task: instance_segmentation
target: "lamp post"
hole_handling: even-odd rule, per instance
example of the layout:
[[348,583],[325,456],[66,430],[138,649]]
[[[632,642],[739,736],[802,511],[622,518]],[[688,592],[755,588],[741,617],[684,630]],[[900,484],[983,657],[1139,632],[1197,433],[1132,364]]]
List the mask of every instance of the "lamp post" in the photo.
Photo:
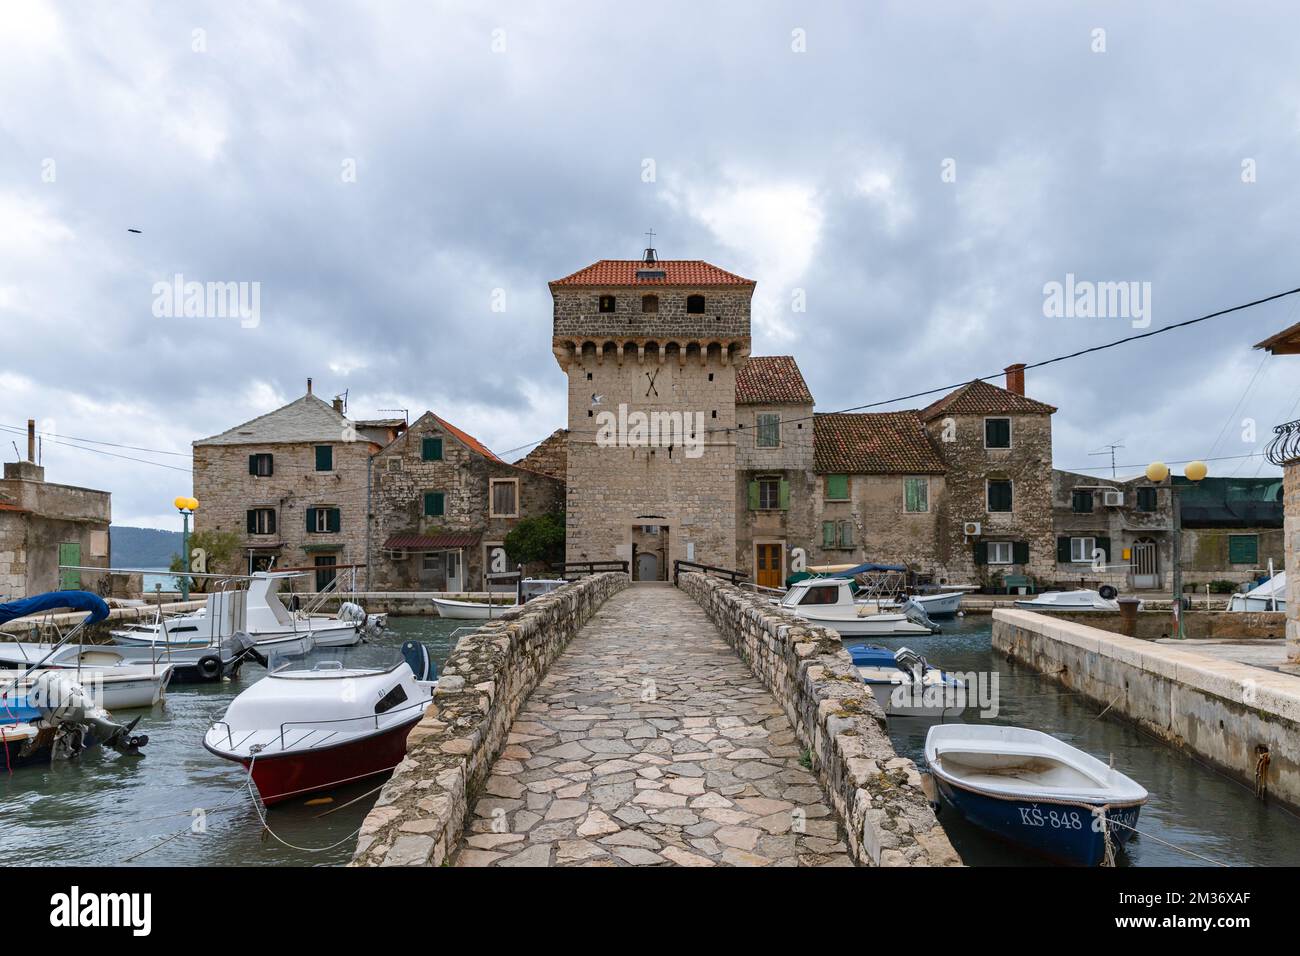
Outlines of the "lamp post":
[[[1171,548],[1173,599],[1172,604],[1176,636],[1181,639],[1185,636],[1183,620],[1181,554],[1181,509],[1178,488],[1170,479],[1172,522],[1172,533]],[[1159,484],[1170,477],[1170,469],[1162,462],[1157,461],[1148,465],[1145,474],[1152,483]],[[1191,461],[1184,469],[1185,476],[1193,483],[1201,481],[1207,476],[1208,468],[1203,461]]]
[[182,543],[182,573],[180,580],[182,600],[187,602],[189,598],[190,579],[188,573],[190,560],[188,543],[189,533],[189,518],[198,509],[199,503],[194,497],[176,497],[173,503],[180,513],[183,520]]

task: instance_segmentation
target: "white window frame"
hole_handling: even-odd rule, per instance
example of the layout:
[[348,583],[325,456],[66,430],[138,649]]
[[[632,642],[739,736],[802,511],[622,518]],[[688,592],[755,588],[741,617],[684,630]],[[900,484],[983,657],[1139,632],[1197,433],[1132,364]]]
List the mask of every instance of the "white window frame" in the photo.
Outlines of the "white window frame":
[[[767,449],[781,447],[781,417],[779,413],[773,412],[755,413],[755,447]],[[763,418],[775,418],[775,423],[769,423],[767,427],[775,426],[776,441],[768,445],[760,440],[763,433]]]
[[[983,420],[983,429],[982,442],[986,450],[996,450],[1003,451],[1012,449],[1015,445],[1015,432],[1014,421],[1010,416],[1002,415],[995,415],[991,416],[985,416]],[[991,420],[1005,420],[1008,424],[1008,442],[1007,446],[989,446],[987,443],[987,422]]]
[[[1070,543],[1071,563],[1084,564],[1090,564],[1093,560],[1093,553],[1097,546],[1095,537],[1084,537],[1070,536]],[[1078,547],[1079,543],[1087,543],[1087,547],[1083,548]],[[1078,557],[1081,552],[1084,557]]]
[[[926,514],[930,512],[930,481],[928,476],[904,477],[903,500],[904,507],[903,510],[905,514]],[[925,506],[923,509],[914,511],[908,509],[907,504],[908,497],[907,490],[908,482],[924,482],[925,494]]]
[[[991,514],[1013,514],[1016,498],[1014,479],[994,479],[986,478],[985,483],[985,497],[986,513]],[[1011,508],[1005,511],[994,511],[991,507],[991,503],[989,497],[991,482],[995,480],[1000,482],[1005,481],[1010,485],[1012,497]]]
[[[496,518],[518,518],[520,505],[519,494],[519,480],[515,478],[494,478],[489,480],[489,517]],[[514,509],[511,513],[496,512],[495,487],[504,484],[514,485]]]
[[334,510],[333,506],[315,506],[315,533],[329,533],[329,512]]
[[252,510],[255,516],[254,521],[255,529],[252,533],[255,535],[268,535],[273,533],[269,528],[270,520],[263,521],[269,515],[275,515],[275,508],[268,506],[255,506]]
[[[988,564],[993,565],[1010,565],[1014,564],[1014,542],[1008,541],[990,541],[988,544]],[[995,549],[1004,549],[1005,549],[1006,560],[999,560],[995,555]]]

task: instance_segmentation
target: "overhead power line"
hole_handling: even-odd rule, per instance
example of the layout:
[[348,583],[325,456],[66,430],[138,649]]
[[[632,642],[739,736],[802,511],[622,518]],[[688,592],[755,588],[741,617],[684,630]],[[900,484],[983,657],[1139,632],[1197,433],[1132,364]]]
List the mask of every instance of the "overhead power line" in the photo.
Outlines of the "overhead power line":
[[[129,450],[187,458],[192,458],[191,454],[117,443],[100,440],[80,438],[58,435],[54,433],[37,431],[37,435],[55,440],[61,439]],[[0,424],[0,429],[26,434],[28,430],[24,427],[4,424]]]

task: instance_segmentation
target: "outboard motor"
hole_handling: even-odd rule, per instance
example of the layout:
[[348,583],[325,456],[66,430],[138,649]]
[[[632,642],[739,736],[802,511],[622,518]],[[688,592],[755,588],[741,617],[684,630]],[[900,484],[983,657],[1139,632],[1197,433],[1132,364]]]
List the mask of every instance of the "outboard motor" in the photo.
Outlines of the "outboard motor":
[[402,657],[411,669],[418,681],[430,682],[437,680],[437,669],[427,645],[414,641],[406,641],[401,648]]
[[366,620],[366,615],[364,609],[358,604],[351,602],[344,602],[340,606],[336,615],[338,620],[354,624],[363,624]]
[[922,606],[910,597],[905,601],[900,609],[909,621],[928,628],[933,633],[938,633],[941,629],[930,618]]
[[264,667],[268,667],[268,661],[265,655],[258,650],[255,642],[249,634],[241,631],[236,633],[222,642],[221,649],[226,660],[231,661],[230,670],[235,671],[245,658],[251,659]]

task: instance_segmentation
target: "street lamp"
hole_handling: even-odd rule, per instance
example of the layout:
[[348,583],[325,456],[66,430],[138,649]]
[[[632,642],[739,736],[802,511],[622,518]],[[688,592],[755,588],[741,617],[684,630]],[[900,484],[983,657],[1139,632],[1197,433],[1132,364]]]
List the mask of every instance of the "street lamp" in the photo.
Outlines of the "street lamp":
[[[1171,559],[1173,566],[1173,598],[1172,605],[1177,638],[1185,637],[1183,621],[1181,554],[1181,509],[1178,487],[1170,480],[1172,524]],[[1145,475],[1154,484],[1159,484],[1170,477],[1170,469],[1162,462],[1156,461],[1147,466]],[[1207,465],[1202,461],[1192,461],[1185,466],[1184,473],[1188,480],[1194,483],[1204,479],[1208,471]]]
[[176,497],[173,503],[183,517],[182,548],[182,574],[180,579],[182,596],[182,601],[188,601],[190,581],[188,574],[189,566],[189,550],[188,546],[189,528],[189,518],[198,509],[199,503],[194,497]]

